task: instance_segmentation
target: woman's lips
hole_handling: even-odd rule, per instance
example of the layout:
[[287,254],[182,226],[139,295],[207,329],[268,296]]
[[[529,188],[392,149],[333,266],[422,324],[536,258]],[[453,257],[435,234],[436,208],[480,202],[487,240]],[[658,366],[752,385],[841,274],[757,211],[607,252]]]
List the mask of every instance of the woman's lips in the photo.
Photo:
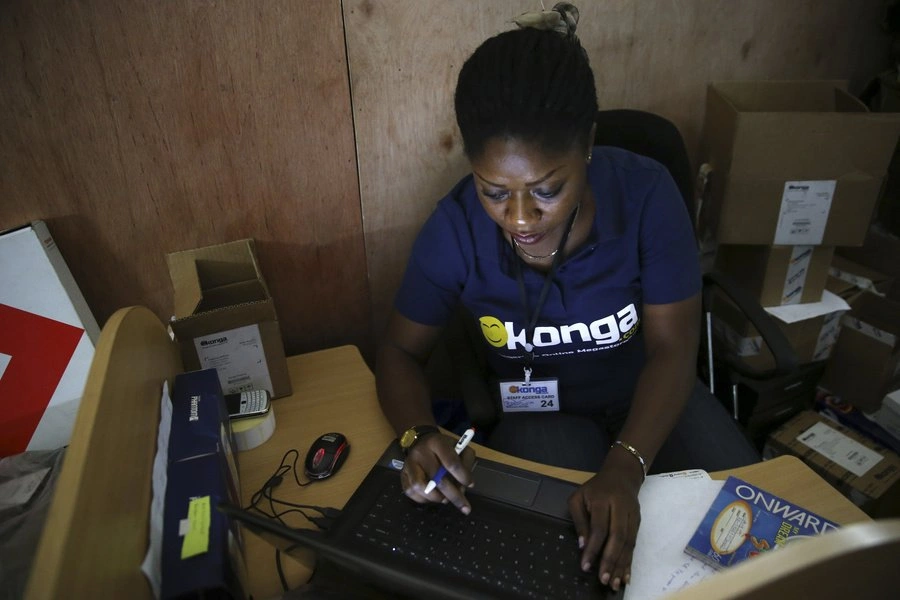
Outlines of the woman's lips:
[[541,233],[534,233],[526,234],[510,233],[511,237],[515,240],[517,244],[525,246],[526,245],[533,245],[539,242],[543,239],[544,235]]

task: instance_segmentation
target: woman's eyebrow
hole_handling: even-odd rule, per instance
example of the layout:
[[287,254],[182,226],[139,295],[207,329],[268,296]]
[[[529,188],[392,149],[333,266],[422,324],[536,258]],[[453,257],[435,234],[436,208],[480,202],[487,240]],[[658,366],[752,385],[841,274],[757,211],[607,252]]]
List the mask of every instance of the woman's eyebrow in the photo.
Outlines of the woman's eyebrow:
[[[534,181],[528,182],[527,181],[525,185],[529,187],[537,185],[544,182],[560,169],[564,165],[560,165],[550,171],[542,177]],[[473,173],[481,180],[489,185],[500,188],[505,188],[506,186],[489,181],[477,172],[473,170]]]

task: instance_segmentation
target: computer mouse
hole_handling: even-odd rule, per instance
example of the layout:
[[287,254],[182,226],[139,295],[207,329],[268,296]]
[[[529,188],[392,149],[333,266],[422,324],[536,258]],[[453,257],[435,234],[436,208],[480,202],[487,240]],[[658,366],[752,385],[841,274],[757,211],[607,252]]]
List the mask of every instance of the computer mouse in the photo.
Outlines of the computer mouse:
[[305,460],[305,472],[308,478],[313,480],[324,479],[331,476],[339,470],[349,454],[350,446],[345,436],[341,433],[333,432],[321,435],[310,447]]

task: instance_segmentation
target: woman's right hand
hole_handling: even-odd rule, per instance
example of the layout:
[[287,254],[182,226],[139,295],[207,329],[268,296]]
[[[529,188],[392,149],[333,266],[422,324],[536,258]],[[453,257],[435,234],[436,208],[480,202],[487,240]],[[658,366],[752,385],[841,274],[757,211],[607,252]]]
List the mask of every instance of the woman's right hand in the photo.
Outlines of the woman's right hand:
[[[456,440],[439,433],[435,433],[424,437],[412,446],[406,458],[401,475],[401,481],[404,492],[407,496],[418,503],[435,502],[450,502],[464,514],[469,514],[471,506],[465,496],[465,489],[472,486],[473,481],[470,468],[474,462],[475,454],[471,448],[466,448],[461,455],[457,455],[454,448]],[[425,495],[425,489],[429,481],[442,464],[447,472],[435,489]]]

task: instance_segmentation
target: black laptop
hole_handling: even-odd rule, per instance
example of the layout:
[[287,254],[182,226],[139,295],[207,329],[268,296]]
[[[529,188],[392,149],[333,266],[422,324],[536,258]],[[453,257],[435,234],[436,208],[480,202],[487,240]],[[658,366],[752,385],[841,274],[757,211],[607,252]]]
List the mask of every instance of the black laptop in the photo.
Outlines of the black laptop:
[[220,509],[288,554],[307,555],[312,551],[317,557],[316,575],[328,573],[332,581],[352,578],[394,597],[458,600],[478,598],[504,599],[535,598],[622,598],[623,590],[615,593],[598,582],[596,572],[581,572],[575,531],[567,510],[567,501],[576,484],[481,458],[473,466],[474,487],[466,493],[473,510],[467,517],[451,505],[419,505],[402,494],[399,472],[404,458],[397,442],[391,443],[326,532],[289,528],[266,516],[229,505],[220,505]]

